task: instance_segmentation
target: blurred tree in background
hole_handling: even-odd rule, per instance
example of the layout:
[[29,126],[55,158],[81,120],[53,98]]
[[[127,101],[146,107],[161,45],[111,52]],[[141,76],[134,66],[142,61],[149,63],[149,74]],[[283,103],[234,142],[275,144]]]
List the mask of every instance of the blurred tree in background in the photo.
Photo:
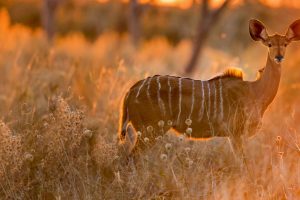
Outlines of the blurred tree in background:
[[203,47],[205,42],[211,33],[212,28],[215,26],[221,16],[231,0],[225,0],[220,7],[213,9],[209,8],[209,4],[210,0],[203,0],[201,4],[200,11],[200,18],[197,27],[196,33],[195,40],[193,44],[193,49],[191,57],[184,71],[188,74],[192,73],[195,69],[197,62],[198,61]]
[[128,27],[131,37],[131,39],[134,45],[137,46],[139,42],[140,38],[141,30],[140,24],[141,10],[141,6],[138,1],[139,0],[130,0],[129,5],[128,23]]
[[291,23],[299,14],[299,7],[287,6],[289,1],[277,1],[284,6],[273,6],[272,1],[254,0],[242,0],[240,4],[228,6],[230,0],[219,1],[219,4],[212,6],[209,0],[191,0],[190,7],[183,8],[174,6],[161,6],[153,1],[131,0],[127,1],[119,0],[91,0],[87,1],[81,0],[0,0],[0,8],[4,8],[8,10],[12,23],[20,23],[28,26],[34,29],[44,27],[50,40],[54,35],[54,29],[58,37],[63,36],[73,32],[78,32],[85,36],[89,41],[95,41],[100,34],[112,32],[122,36],[128,36],[135,45],[156,37],[165,37],[171,45],[176,45],[185,40],[192,41],[192,49],[190,58],[185,58],[187,65],[181,67],[188,73],[193,71],[193,69],[200,66],[202,62],[200,62],[201,49],[205,46],[216,48],[238,56],[251,42],[248,33],[248,20],[251,18],[257,18],[264,21],[268,26],[272,27],[287,28],[283,25]]
[[61,4],[62,0],[43,0],[43,7],[42,12],[44,29],[46,33],[48,40],[52,40],[54,36],[55,32],[55,25],[54,18],[55,12],[60,2]]

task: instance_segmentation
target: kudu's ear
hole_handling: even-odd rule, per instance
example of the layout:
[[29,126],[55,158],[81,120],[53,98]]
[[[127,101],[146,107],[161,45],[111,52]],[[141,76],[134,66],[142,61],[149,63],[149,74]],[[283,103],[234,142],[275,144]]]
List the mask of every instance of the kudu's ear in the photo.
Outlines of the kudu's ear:
[[300,20],[296,20],[295,22],[290,25],[286,34],[286,37],[291,41],[295,41],[300,40]]
[[251,36],[253,40],[258,41],[265,41],[268,37],[268,36],[265,26],[260,21],[253,19],[252,18],[249,22],[249,31]]

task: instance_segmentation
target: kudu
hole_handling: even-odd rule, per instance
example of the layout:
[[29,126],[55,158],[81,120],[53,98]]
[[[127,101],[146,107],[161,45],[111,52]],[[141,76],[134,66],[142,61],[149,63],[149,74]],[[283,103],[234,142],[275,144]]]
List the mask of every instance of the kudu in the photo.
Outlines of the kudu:
[[[259,21],[252,19],[249,23],[249,28],[250,34],[253,40],[262,42],[268,49],[267,63],[263,69],[259,71],[259,75],[256,81],[244,81],[240,70],[227,70],[224,74],[205,81],[179,77],[154,75],[138,82],[132,86],[125,96],[120,120],[119,135],[119,145],[127,154],[132,152],[135,146],[143,147],[145,142],[152,141],[161,134],[172,128],[179,133],[186,133],[192,138],[208,138],[216,136],[223,137],[229,137],[232,143],[234,148],[241,149],[241,136],[250,136],[256,133],[261,123],[263,115],[268,106],[273,100],[277,92],[279,86],[281,73],[281,63],[284,58],[286,48],[289,43],[293,41],[300,40],[300,19],[291,24],[285,36],[276,34],[269,36],[264,25]],[[142,138],[147,138],[147,140],[137,139],[142,132]]]

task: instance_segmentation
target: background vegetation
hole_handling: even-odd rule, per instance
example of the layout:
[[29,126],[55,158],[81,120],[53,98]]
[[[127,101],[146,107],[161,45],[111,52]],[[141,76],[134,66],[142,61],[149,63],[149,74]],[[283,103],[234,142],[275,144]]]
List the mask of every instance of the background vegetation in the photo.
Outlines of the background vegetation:
[[[202,141],[192,141],[176,137],[168,133],[143,155],[138,156],[136,160],[126,165],[120,161],[116,146],[120,102],[127,89],[136,81],[146,76],[157,74],[166,74],[179,75],[183,74],[183,67],[189,58],[197,21],[198,10],[194,7],[184,10],[172,7],[150,7],[142,18],[142,40],[138,47],[133,46],[129,38],[126,18],[127,4],[113,1],[102,4],[91,1],[84,3],[69,1],[60,6],[55,16],[57,30],[54,40],[49,44],[41,27],[40,2],[35,0],[25,1],[10,0],[0,2],[2,8],[0,12],[0,193],[1,199],[298,199],[300,195],[300,167],[299,152],[300,86],[299,82],[300,48],[299,44],[294,44],[289,47],[283,67],[281,84],[277,97],[265,114],[263,126],[259,133],[245,142],[248,170],[236,161],[225,137]],[[267,53],[266,48],[257,43],[251,41],[248,35],[248,18],[259,18],[270,28],[270,32],[278,31],[283,34],[292,21],[299,18],[299,9],[289,7],[273,8],[254,1],[249,1],[236,7],[229,7],[213,30],[204,48],[202,57],[192,78],[207,79],[221,72],[229,66],[241,67],[245,72],[247,80],[254,80],[257,72],[265,63]]]

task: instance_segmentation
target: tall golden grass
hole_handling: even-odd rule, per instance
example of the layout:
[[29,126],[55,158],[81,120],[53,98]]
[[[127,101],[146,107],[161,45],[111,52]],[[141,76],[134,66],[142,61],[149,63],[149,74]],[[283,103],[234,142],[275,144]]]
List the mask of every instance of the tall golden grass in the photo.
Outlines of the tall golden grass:
[[[275,101],[265,115],[263,128],[257,135],[246,140],[244,144],[248,168],[236,161],[226,139],[218,138],[202,141],[192,141],[176,137],[170,132],[160,139],[142,155],[138,155],[125,166],[120,160],[116,144],[120,102],[125,92],[135,81],[148,75],[159,74],[181,74],[183,66],[189,56],[190,41],[183,41],[176,46],[172,46],[163,38],[157,38],[142,44],[139,49],[134,49],[130,44],[127,36],[120,36],[114,33],[103,34],[93,43],[88,42],[84,37],[77,33],[61,38],[57,38],[52,45],[48,45],[41,30],[31,30],[19,25],[11,25],[6,10],[1,10],[0,15],[0,136],[0,199],[296,199],[300,198],[300,157],[299,122],[300,117],[299,94],[299,83],[300,47],[295,46],[288,52],[287,61],[284,65],[280,90]],[[207,47],[201,65],[206,67],[198,70],[194,77],[205,79],[221,71],[229,65],[242,66],[249,79],[254,79],[256,70],[260,69],[265,59],[263,49],[254,44],[236,57]]]

